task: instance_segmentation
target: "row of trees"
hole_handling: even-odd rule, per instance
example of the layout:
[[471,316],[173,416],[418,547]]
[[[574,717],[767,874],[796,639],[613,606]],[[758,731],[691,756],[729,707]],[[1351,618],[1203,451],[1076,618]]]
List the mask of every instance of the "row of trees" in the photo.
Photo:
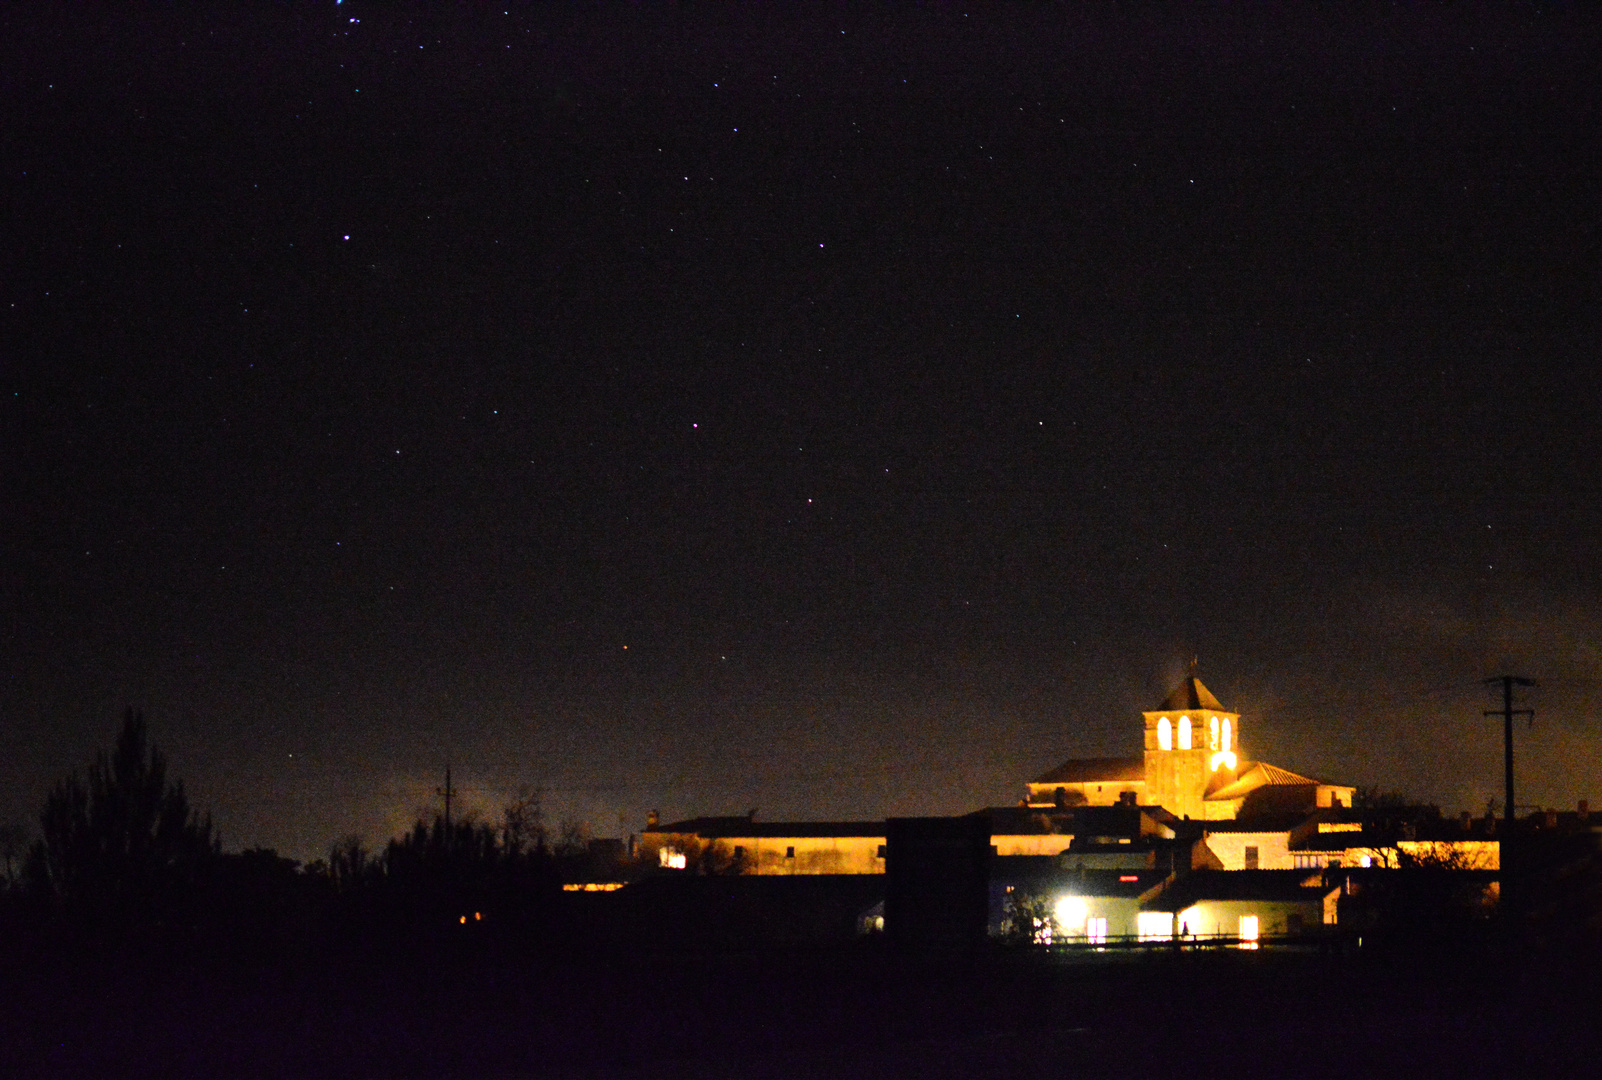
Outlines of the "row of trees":
[[165,756],[151,744],[143,715],[129,709],[113,747],[51,787],[40,817],[38,838],[28,845],[15,830],[3,837],[10,908],[61,929],[150,937],[152,933],[227,942],[242,947],[280,947],[287,938],[331,938],[355,943],[399,935],[413,939],[453,928],[528,927],[542,921],[563,879],[584,874],[593,856],[581,830],[567,824],[553,844],[545,829],[538,793],[527,792],[504,808],[499,821],[425,819],[375,852],[353,837],[334,845],[327,859],[304,866],[264,849],[224,854],[210,816],[192,808],[181,780],[170,778]]

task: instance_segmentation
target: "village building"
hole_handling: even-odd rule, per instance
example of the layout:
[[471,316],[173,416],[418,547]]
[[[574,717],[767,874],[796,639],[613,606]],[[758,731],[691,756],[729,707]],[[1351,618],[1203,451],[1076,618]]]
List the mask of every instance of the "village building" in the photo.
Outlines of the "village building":
[[1319,926],[1336,925],[1341,888],[1321,875],[1295,871],[1260,871],[1253,873],[1198,871],[1174,881],[1144,906],[1150,914],[1146,934],[1166,939],[1169,933],[1182,938],[1236,937],[1244,945],[1266,937],[1297,936]]
[[1070,759],[1027,784],[1026,804],[1032,807],[1073,807],[1123,804],[1160,807],[1181,819],[1209,821],[1352,805],[1355,787],[1313,779],[1267,763],[1243,759],[1241,755],[1241,715],[1226,709],[1192,671],[1156,710],[1143,713],[1144,754],[1138,757]]
[[[1142,714],[1143,753],[1139,757],[1069,759],[1030,782],[1017,806],[984,808],[948,821],[958,832],[989,836],[990,932],[1027,935],[1031,940],[1096,945],[1100,940],[1169,941],[1176,937],[1233,939],[1247,947],[1260,938],[1294,936],[1336,922],[1339,875],[1419,865],[1487,874],[1500,866],[1494,821],[1408,819],[1405,825],[1353,807],[1355,788],[1244,757],[1240,714],[1226,709],[1192,671],[1156,709]],[[701,874],[835,876],[843,879],[887,874],[897,821],[758,822],[754,815],[694,818],[660,825],[654,815],[636,850],[638,857],[665,870]],[[859,928],[884,928],[884,904],[876,904],[859,916]]]

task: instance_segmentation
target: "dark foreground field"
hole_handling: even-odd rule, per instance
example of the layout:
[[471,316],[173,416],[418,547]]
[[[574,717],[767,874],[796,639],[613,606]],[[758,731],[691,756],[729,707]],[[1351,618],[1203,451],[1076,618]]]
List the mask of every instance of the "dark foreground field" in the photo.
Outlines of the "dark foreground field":
[[162,964],[135,954],[7,966],[0,1075],[115,1076],[1015,1077],[1592,1076],[1599,1070],[1598,981],[1589,966],[1500,968],[1491,963],[1270,955],[1169,956],[1108,962],[1072,962],[1012,954],[919,959],[858,947],[836,951],[698,955],[564,952],[517,956],[495,950],[422,952],[406,957],[218,965],[196,960]]

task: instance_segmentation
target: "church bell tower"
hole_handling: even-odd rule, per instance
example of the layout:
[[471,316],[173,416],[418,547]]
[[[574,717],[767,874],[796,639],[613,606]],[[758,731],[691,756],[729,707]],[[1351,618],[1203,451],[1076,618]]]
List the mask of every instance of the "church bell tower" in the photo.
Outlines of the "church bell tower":
[[1238,751],[1239,714],[1227,711],[1199,680],[1194,660],[1187,675],[1156,711],[1144,712],[1146,800],[1180,816],[1202,821],[1206,816],[1205,794],[1212,787],[1234,779]]

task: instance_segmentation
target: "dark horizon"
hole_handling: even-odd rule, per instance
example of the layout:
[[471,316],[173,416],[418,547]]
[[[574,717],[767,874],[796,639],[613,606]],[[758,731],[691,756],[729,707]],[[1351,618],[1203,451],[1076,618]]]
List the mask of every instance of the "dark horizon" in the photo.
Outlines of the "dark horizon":
[[1025,782],[1067,757],[1136,753],[1139,722],[1198,655],[1201,677],[1242,721],[1247,756],[1476,813],[1501,792],[1501,731],[1481,679],[1507,672],[1537,678],[1535,727],[1518,729],[1520,801],[1564,808],[1598,796],[1602,511],[1598,502],[1599,24],[1589,11],[1533,7],[1369,12],[1003,8],[716,10],[376,8],[352,1],[313,8],[17,11],[0,18],[9,275],[0,302],[7,513],[0,534],[0,721],[11,735],[0,820],[31,823],[52,779],[86,762],[132,704],[231,848],[263,845],[310,859],[350,832],[379,844],[430,804],[448,761],[469,808],[491,816],[523,786],[544,787],[551,824],[571,815],[604,837],[638,831],[646,812],[836,818],[952,813],[1015,802]]

